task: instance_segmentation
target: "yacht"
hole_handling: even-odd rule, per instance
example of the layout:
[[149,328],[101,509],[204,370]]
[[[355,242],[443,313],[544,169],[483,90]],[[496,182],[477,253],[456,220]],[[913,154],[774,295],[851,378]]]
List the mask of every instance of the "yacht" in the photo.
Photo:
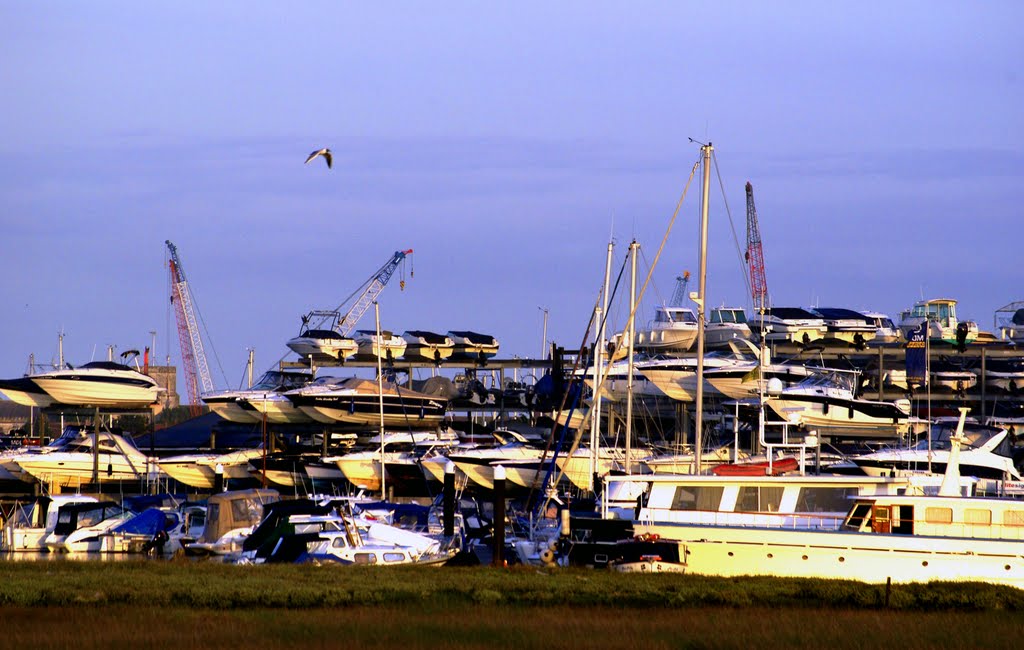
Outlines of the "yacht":
[[740,340],[749,340],[753,337],[752,332],[748,324],[745,311],[741,308],[719,307],[711,309],[708,322],[705,327],[705,349],[712,349],[727,347],[731,341]]
[[902,312],[899,327],[905,339],[909,339],[912,333],[919,330],[923,323],[928,322],[928,338],[934,342],[944,342],[961,348],[971,343],[978,338],[979,332],[977,324],[973,321],[961,321],[957,319],[956,308],[957,301],[952,299],[934,299],[916,302],[912,309]]
[[404,358],[408,360],[428,361],[436,363],[446,360],[454,354],[455,348],[454,340],[450,336],[422,330],[410,330],[403,333],[402,337],[406,343]]
[[871,321],[875,328],[875,335],[873,340],[877,343],[888,344],[902,342],[902,332],[893,322],[889,316],[883,313],[871,311],[864,311],[863,316]]
[[[313,375],[308,371],[272,371],[265,372],[252,388],[218,391],[204,394],[200,397],[212,410],[226,420],[233,422],[254,424],[262,421],[263,413],[245,402],[246,397],[259,397],[276,393],[281,393],[307,385],[313,381]],[[267,412],[269,420],[270,411],[268,408]]]
[[465,360],[484,361],[495,356],[499,348],[499,341],[493,336],[466,330],[462,331],[451,330],[446,333],[452,338],[455,347],[452,358]]
[[28,451],[10,456],[4,462],[14,462],[24,472],[42,482],[63,486],[79,486],[91,482],[94,466],[98,467],[97,480],[101,483],[125,481],[154,480],[161,476],[157,463],[138,450],[130,439],[107,431],[101,431],[97,440],[98,453],[94,453],[94,436],[90,433],[64,443],[60,448],[44,453]]
[[347,337],[332,329],[309,329],[301,332],[299,336],[294,337],[287,342],[287,346],[301,357],[311,357],[315,360],[324,358],[335,361],[343,361],[356,355],[359,346],[354,339]]
[[698,336],[698,325],[696,317],[690,308],[677,306],[658,305],[655,310],[655,318],[649,322],[646,328],[638,331],[635,337],[635,346],[638,350],[651,354],[679,355],[686,352],[692,347]]
[[[695,400],[697,385],[697,359],[693,357],[657,359],[634,362],[635,372],[641,375],[649,384],[634,382],[634,395],[639,385],[648,393],[656,395],[655,390],[677,401],[691,402]],[[722,394],[707,380],[709,370],[744,366],[748,368],[743,373],[749,372],[749,364],[754,363],[749,356],[736,352],[715,351],[707,353],[704,358],[705,383],[704,388],[705,397]],[[626,393],[625,380],[610,384],[610,389],[617,389],[612,398],[624,398]],[[627,363],[620,360],[611,366],[613,371],[617,365]],[[609,373],[609,381],[617,377]]]
[[792,342],[805,344],[826,337],[828,330],[821,316],[805,309],[796,307],[774,307],[765,309],[763,314],[759,313],[754,315],[749,321],[749,325],[752,331],[756,333],[765,332],[765,339],[769,341]]
[[353,377],[334,383],[325,383],[302,390],[289,391],[286,396],[301,410],[317,421],[322,421],[326,418],[335,423],[339,422],[372,426],[380,425],[382,418],[384,426],[401,427],[437,426],[443,420],[448,404],[447,397],[419,393],[386,381],[379,387],[377,381]]
[[159,468],[172,478],[188,486],[201,489],[211,489],[215,488],[218,466],[225,485],[229,479],[245,479],[249,477],[249,462],[263,455],[263,448],[254,448],[222,453],[200,453],[172,456],[158,460]]
[[[956,433],[957,423],[946,421],[933,424],[930,428],[930,439],[922,439],[910,448],[884,450],[854,457],[850,459],[868,476],[886,476],[908,472],[924,472],[945,473],[951,450],[950,438]],[[1005,428],[965,422],[963,429],[964,440],[960,449],[959,462],[961,474],[980,478],[1022,480],[1019,470],[1014,464],[1012,440]]]
[[72,495],[39,496],[30,504],[16,505],[12,514],[4,524],[1,550],[5,552],[16,551],[40,552],[46,550],[45,540],[55,529],[62,509],[68,506],[84,503],[97,503],[97,498],[90,496],[76,494]]
[[56,403],[78,407],[123,408],[144,408],[157,403],[162,390],[154,379],[126,365],[110,361],[88,362],[77,369],[72,366],[31,376],[30,379]]
[[1024,357],[1012,357],[1008,358],[987,358],[985,369],[985,385],[990,388],[1010,393],[1016,393],[1024,387]]
[[0,380],[0,393],[15,403],[26,406],[44,408],[51,406],[55,403],[54,399],[34,382],[31,375],[19,378],[7,380]]
[[384,472],[381,471],[381,437],[377,435],[369,439],[365,449],[337,456],[323,457],[325,463],[334,462],[350,483],[359,488],[374,491],[380,491],[383,477],[388,486],[400,485],[407,487],[411,484],[418,486],[424,484],[424,476],[417,460],[434,447],[441,449],[456,444],[457,438],[453,435],[439,436],[435,431],[387,432],[383,439],[383,450]]
[[767,405],[784,421],[818,431],[821,435],[830,435],[870,437],[892,437],[906,433],[909,425],[910,401],[903,398],[894,402],[862,399],[858,394],[859,372],[830,369],[821,369],[816,373],[796,384],[783,388],[778,392],[770,390]]
[[861,348],[869,341],[874,339],[878,329],[873,319],[853,310],[842,308],[816,307],[810,310],[822,317],[827,330],[826,338],[835,339],[849,343]]
[[406,340],[390,331],[382,330],[379,336],[375,330],[356,330],[355,340],[358,346],[357,358],[364,360],[375,360],[379,357],[384,361],[389,363],[404,355],[407,345]]
[[515,431],[497,430],[492,433],[501,444],[494,447],[483,447],[472,449],[453,450],[448,456],[449,460],[475,484],[486,489],[494,489],[494,468],[508,461],[529,460],[540,461],[545,455],[544,449]]

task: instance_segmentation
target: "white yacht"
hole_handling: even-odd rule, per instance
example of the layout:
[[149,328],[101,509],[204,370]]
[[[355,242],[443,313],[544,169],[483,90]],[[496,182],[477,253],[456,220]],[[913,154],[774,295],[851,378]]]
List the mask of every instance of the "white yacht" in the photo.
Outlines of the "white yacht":
[[125,408],[145,408],[157,402],[162,391],[153,378],[126,365],[110,361],[97,361],[88,363],[78,368],[69,365],[65,368],[30,376],[31,380],[57,403],[78,407]]
[[356,330],[354,339],[358,346],[357,358],[364,360],[375,360],[379,356],[384,362],[390,362],[403,356],[407,346],[406,340],[390,331],[382,330],[378,338],[376,330]]
[[62,486],[79,486],[91,482],[94,466],[98,457],[98,482],[105,483],[124,481],[155,480],[162,476],[155,459],[151,459],[137,449],[130,439],[107,431],[101,431],[98,437],[98,455],[94,455],[93,434],[87,433],[75,440],[69,440],[59,449],[46,453],[28,451],[8,457],[7,462],[16,463],[22,471],[42,482]]
[[332,329],[309,329],[301,332],[299,336],[294,337],[287,342],[287,347],[292,350],[301,357],[324,358],[336,361],[343,361],[354,356],[358,350],[358,345],[354,339],[344,336]]
[[711,309],[708,322],[705,327],[705,349],[725,348],[731,341],[740,340],[751,340],[753,335],[747,320],[745,311],[741,308],[720,307]]
[[429,361],[437,363],[449,359],[455,352],[455,342],[450,336],[422,330],[410,330],[403,333],[402,337],[406,343],[404,358],[408,360],[414,360]]
[[877,343],[897,343],[903,340],[901,331],[887,314],[871,311],[864,311],[863,316],[869,319],[875,327],[875,335],[873,340]]
[[[854,457],[850,459],[868,476],[883,476],[911,472],[922,472],[945,473],[951,450],[950,438],[956,433],[956,423],[947,421],[933,424],[930,429],[930,440],[925,438],[909,448],[894,448]],[[959,458],[960,474],[982,478],[1019,481],[1023,479],[1013,460],[1013,446],[1007,430],[1003,428],[965,422],[963,429],[964,440],[961,447]]]
[[957,300],[941,298],[916,302],[912,309],[902,312],[899,327],[905,339],[909,339],[912,333],[919,330],[923,323],[928,322],[928,338],[935,342],[944,342],[955,346],[968,345],[979,337],[978,325],[973,321],[959,321],[956,312]]
[[859,348],[875,338],[878,329],[874,320],[856,311],[844,308],[824,307],[816,307],[808,311],[820,315],[826,327],[826,338],[842,341],[853,344]]
[[222,453],[201,453],[180,455],[163,458],[158,461],[161,470],[174,479],[188,486],[201,489],[211,489],[215,488],[218,465],[225,483],[231,479],[245,479],[249,477],[249,462],[263,455],[263,448],[254,448]]
[[639,330],[636,334],[634,344],[638,350],[651,354],[679,355],[686,352],[692,347],[698,336],[698,325],[696,317],[689,307],[660,305],[655,308],[655,318],[647,324],[647,328]]
[[824,368],[804,380],[778,391],[769,391],[767,405],[784,421],[818,431],[821,435],[892,437],[906,434],[909,425],[910,401],[903,398],[894,402],[863,399],[858,393],[859,372]]
[[[313,375],[308,371],[272,371],[266,373],[249,389],[232,389],[202,394],[201,398],[212,410],[223,418],[232,422],[254,424],[262,421],[263,413],[244,400],[248,397],[258,397],[284,392],[305,386],[313,381]],[[270,408],[266,413],[270,418]]]
[[493,336],[466,330],[451,330],[446,333],[453,340],[455,347],[452,358],[457,359],[481,361],[494,357],[497,353],[499,348],[499,341]]
[[819,315],[802,308],[771,307],[752,316],[749,321],[749,326],[754,333],[765,332],[765,339],[769,341],[792,342],[805,344],[826,337],[828,330],[823,318]]
[[95,497],[77,494],[71,495],[38,496],[31,504],[16,504],[13,512],[3,526],[3,536],[0,551],[22,551],[37,552],[47,550],[45,542],[56,527],[61,509],[76,504],[98,502]]

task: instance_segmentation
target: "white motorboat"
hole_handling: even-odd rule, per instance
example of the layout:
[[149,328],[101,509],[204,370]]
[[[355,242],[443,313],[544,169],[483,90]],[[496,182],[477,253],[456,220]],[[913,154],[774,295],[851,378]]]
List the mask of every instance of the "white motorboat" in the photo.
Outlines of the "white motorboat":
[[16,454],[8,458],[8,462],[14,462],[26,473],[44,483],[62,486],[80,486],[91,482],[94,468],[98,467],[97,480],[101,483],[131,481],[156,480],[162,475],[155,459],[151,459],[137,449],[130,439],[107,431],[101,431],[98,437],[98,453],[94,455],[93,434],[86,434],[47,453],[27,452]]
[[873,340],[877,343],[888,344],[902,342],[902,332],[887,314],[871,311],[864,311],[863,316],[871,321],[875,327],[875,335]]
[[[813,374],[814,370],[801,365],[786,363],[772,363],[766,351],[761,351],[750,345],[754,357],[739,362],[706,368],[704,374],[705,381],[715,390],[732,399],[746,399],[754,397],[767,390],[770,380],[777,378],[786,386],[802,381]],[[758,362],[758,354],[764,354],[764,364]]]
[[294,337],[287,342],[287,346],[301,357],[311,357],[315,360],[324,358],[336,361],[343,361],[356,355],[359,346],[354,339],[347,337],[332,329],[309,329],[301,332],[299,336]]
[[961,395],[975,386],[978,381],[978,376],[968,368],[969,361],[962,358],[956,358],[943,355],[939,359],[932,361],[929,365],[932,386],[947,389]]
[[956,308],[957,301],[952,299],[933,299],[916,302],[912,309],[902,312],[899,327],[905,339],[909,339],[912,333],[919,330],[923,323],[928,322],[928,338],[935,342],[943,342],[960,347],[970,344],[979,337],[978,325],[973,321],[961,321],[957,319]]
[[[634,362],[635,371],[648,380],[652,388],[677,401],[691,402],[695,400],[697,385],[697,359],[692,357],[672,359],[656,359]],[[704,358],[705,373],[715,368],[721,369],[743,364],[751,363],[750,358],[739,354],[718,351],[707,353]],[[708,397],[721,393],[709,382],[705,374],[704,395]],[[624,398],[626,393],[625,380],[611,385],[618,389],[615,398]],[[634,395],[638,384],[634,381]]]
[[203,489],[211,489],[215,488],[218,466],[225,484],[232,479],[244,479],[249,477],[249,461],[263,455],[263,448],[254,448],[222,453],[203,453],[180,455],[163,458],[158,461],[160,468],[172,478],[188,486]]
[[655,318],[649,322],[646,328],[637,332],[634,343],[638,350],[651,354],[679,355],[686,352],[692,347],[698,336],[698,325],[696,317],[690,308],[675,306],[660,305],[655,308]]
[[[627,399],[629,392],[629,371],[630,365],[628,360],[617,360],[604,367],[604,380],[601,384],[600,397],[614,401],[621,401]],[[641,365],[657,363],[674,364],[686,361],[682,359],[668,359],[664,360],[641,362],[635,362],[633,370],[632,393],[633,397],[640,399],[665,397],[666,393],[641,371]],[[576,371],[576,376],[582,376],[587,386],[593,391],[595,388],[594,367],[581,369]]]
[[123,408],[145,408],[157,402],[162,391],[153,378],[125,365],[109,361],[97,361],[88,363],[79,368],[69,367],[30,376],[31,381],[44,391],[57,403],[78,407]]
[[777,393],[770,391],[767,403],[770,409],[786,422],[816,430],[823,435],[889,437],[905,434],[909,426],[910,400],[901,399],[894,402],[862,399],[857,393],[859,372],[833,369],[820,369],[817,373],[796,384],[783,388]]
[[719,307],[711,309],[708,322],[705,327],[705,348],[710,350],[728,346],[731,341],[742,340],[750,340],[754,337],[748,324],[745,311],[741,308]]
[[757,334],[764,330],[766,341],[792,342],[805,344],[820,339],[825,338],[828,330],[821,316],[802,308],[773,307],[764,310],[764,314],[758,313],[751,317],[748,324],[752,331]]
[[[312,373],[308,371],[272,371],[265,372],[252,388],[217,391],[204,394],[200,397],[212,410],[223,418],[232,422],[254,424],[262,421],[263,414],[245,401],[246,397],[259,397],[276,393],[281,393],[305,386],[313,381]],[[267,411],[269,420],[270,410]]]
[[46,538],[51,535],[56,527],[61,509],[71,505],[85,503],[96,503],[97,499],[91,496],[76,494],[72,495],[39,496],[30,504],[22,505],[16,504],[13,512],[3,526],[3,536],[0,551],[24,551],[35,552],[47,550],[45,543]]
[[448,454],[448,459],[475,484],[486,489],[494,489],[494,468],[509,460],[540,460],[545,454],[544,449],[528,442],[526,438],[516,432],[507,430],[498,430],[493,433],[503,443],[498,446],[472,449],[454,450]]
[[98,501],[94,502],[82,502],[61,508],[54,530],[42,541],[50,552],[85,552],[98,549],[98,540],[93,545],[92,540],[102,533],[128,518],[130,514],[119,505],[111,501]]
[[422,330],[410,330],[403,333],[402,337],[406,343],[404,358],[410,360],[428,361],[438,363],[451,357],[455,350],[455,342],[450,336]]
[[853,344],[859,348],[875,338],[878,329],[874,320],[856,311],[844,308],[816,307],[809,311],[821,316],[826,327],[826,338],[838,340]]
[[334,384],[326,383],[296,391],[289,391],[286,395],[297,407],[318,421],[340,422],[373,426],[381,424],[381,406],[383,402],[383,426],[400,427],[413,427],[436,426],[443,420],[448,404],[447,397],[423,394],[386,381],[379,386],[376,381],[355,377],[351,377]]
[[185,552],[190,555],[224,555],[241,551],[242,545],[255,526],[263,519],[264,505],[281,500],[279,493],[272,489],[252,489],[250,490],[230,491],[211,495],[207,501],[207,515],[203,532],[196,542],[184,545]]
[[1010,393],[1016,393],[1024,388],[1024,357],[1013,357],[1009,358],[991,358],[987,360],[985,368],[985,385],[990,388]]
[[[947,421],[931,425],[929,438],[922,439],[910,448],[894,448],[854,457],[850,459],[868,476],[885,476],[910,472],[922,472],[945,473],[951,450],[950,438],[956,433],[956,423]],[[1014,465],[1012,441],[1007,430],[1003,428],[965,422],[963,429],[964,440],[960,451],[959,462],[961,474],[981,478],[1022,481],[1019,469]]]
[[357,487],[372,491],[380,491],[383,476],[390,486],[398,482],[423,482],[423,474],[417,460],[433,448],[445,448],[457,443],[457,437],[446,432],[442,436],[433,431],[414,431],[385,433],[383,443],[384,474],[381,469],[381,439],[379,435],[369,438],[366,449],[337,456],[323,457],[325,463],[335,463],[350,483]]
[[25,406],[45,408],[54,404],[55,400],[34,382],[31,375],[9,380],[0,380],[0,393],[12,401]]
[[248,391],[248,394],[238,397],[238,401],[243,408],[255,411],[261,420],[265,415],[267,421],[276,424],[306,424],[315,421],[310,415],[297,407],[285,394],[278,392],[254,394]]
[[453,340],[455,347],[452,357],[454,359],[481,361],[494,357],[497,353],[499,348],[499,341],[492,336],[471,331],[459,331],[451,330],[446,333]]
[[404,355],[407,345],[406,340],[390,331],[382,330],[379,337],[375,330],[357,330],[354,337],[358,347],[356,358],[364,360],[375,360],[378,356],[384,361],[389,363]]

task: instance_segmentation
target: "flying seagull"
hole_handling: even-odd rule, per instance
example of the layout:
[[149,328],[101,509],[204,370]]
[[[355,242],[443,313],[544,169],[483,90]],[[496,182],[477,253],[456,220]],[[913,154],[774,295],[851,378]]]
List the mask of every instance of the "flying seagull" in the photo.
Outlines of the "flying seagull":
[[308,157],[305,162],[307,164],[319,156],[323,156],[329,169],[332,165],[332,154],[329,148],[324,148],[319,150],[312,152]]

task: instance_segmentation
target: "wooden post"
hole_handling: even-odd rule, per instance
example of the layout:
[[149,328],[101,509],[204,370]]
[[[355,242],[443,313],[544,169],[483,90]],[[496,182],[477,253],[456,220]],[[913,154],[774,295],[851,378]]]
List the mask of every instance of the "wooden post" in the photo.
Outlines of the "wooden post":
[[505,527],[505,482],[506,476],[505,469],[500,465],[494,468],[494,498],[493,509],[494,513],[493,520],[493,554],[492,565],[496,567],[504,567]]
[[452,461],[448,461],[445,466],[444,481],[443,514],[444,536],[449,539],[454,536],[455,494],[455,465]]
[[99,466],[99,438],[100,418],[99,407],[96,406],[93,421],[93,463],[91,481],[94,486],[98,484]]

